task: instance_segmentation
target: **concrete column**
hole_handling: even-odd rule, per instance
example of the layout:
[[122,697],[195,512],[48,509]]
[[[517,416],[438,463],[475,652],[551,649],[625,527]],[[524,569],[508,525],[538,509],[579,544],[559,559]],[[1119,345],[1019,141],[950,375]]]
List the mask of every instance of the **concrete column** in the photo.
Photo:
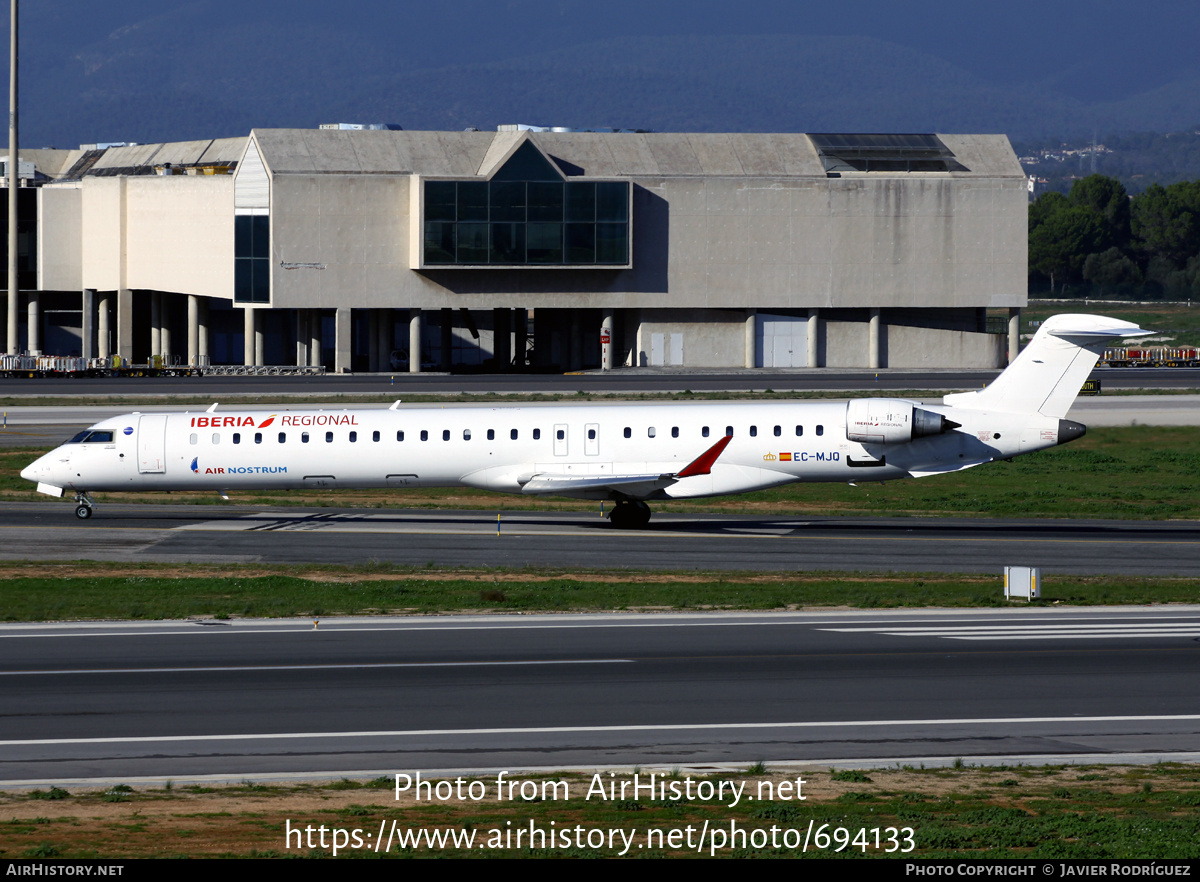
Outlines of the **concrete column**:
[[93,342],[95,334],[95,290],[84,288],[81,293],[81,344],[80,353],[82,358],[89,359],[94,357],[94,347]]
[[452,310],[444,307],[440,312],[441,369],[443,371],[449,371],[452,364],[452,351],[453,341]]
[[197,341],[198,353],[203,364],[211,357],[209,337],[209,302],[207,298],[202,298],[199,303],[199,312],[197,334]]
[[264,326],[266,310],[254,310],[254,364],[262,367],[265,363],[265,349]]
[[614,369],[615,341],[613,337],[614,333],[614,310],[610,308],[605,308],[602,313],[600,332],[601,354],[601,368],[606,371]]
[[415,308],[410,310],[409,317],[409,341],[408,345],[409,357],[408,372],[413,373],[421,372],[422,315],[421,310]]
[[807,335],[807,367],[812,368],[820,367],[819,360],[820,323],[819,310],[814,308],[808,310]]
[[580,370],[583,365],[583,341],[582,326],[578,310],[571,310],[569,319],[568,368],[573,371]]
[[40,305],[39,292],[31,290],[28,294],[27,307],[27,334],[28,350],[31,355],[41,354],[40,325]]
[[519,371],[526,369],[526,355],[528,344],[528,312],[524,307],[514,311],[514,359],[515,369]]
[[510,370],[512,358],[511,349],[511,310],[507,308],[494,308],[493,313],[493,358],[496,372],[506,372]]
[[161,351],[165,365],[172,363],[173,350],[170,327],[170,315],[171,299],[170,295],[162,294],[160,301],[161,335],[160,333]]
[[199,366],[200,362],[199,355],[199,298],[195,295],[187,295],[187,348],[186,353],[188,366]]
[[110,295],[106,292],[99,296],[97,316],[97,355],[101,358],[108,358],[111,354],[110,317]]
[[879,369],[881,365],[880,337],[881,321],[879,307],[870,309],[868,349],[868,368],[873,369]]
[[244,321],[244,332],[243,363],[246,367],[255,365],[255,332],[256,328],[255,315],[256,310],[247,307],[243,309]]
[[1008,349],[1009,365],[1015,360],[1020,351],[1020,319],[1021,311],[1020,307],[1012,307],[1009,309],[1008,328]]
[[308,327],[308,310],[302,309],[293,309],[294,364],[298,366],[304,366],[308,364],[308,344],[309,340]]
[[117,290],[117,337],[116,354],[126,363],[131,363],[133,359],[133,318],[132,314],[133,294],[132,289],[122,288]]
[[19,290],[15,289],[7,291],[7,352],[14,355],[19,353],[19,326],[18,322],[19,304]]
[[309,332],[310,336],[309,350],[310,366],[319,367],[323,365],[323,317],[319,309],[309,310]]
[[756,310],[747,310],[744,328],[744,364],[746,368],[753,368],[757,367],[756,342],[757,338],[757,317]]
[[150,296],[151,309],[150,330],[151,335],[150,350],[150,359],[152,364],[154,356],[161,354],[162,349],[161,342],[161,329],[162,315],[161,294],[153,291]]
[[348,308],[337,308],[335,312],[335,340],[334,369],[335,373],[349,373],[352,368],[352,310]]

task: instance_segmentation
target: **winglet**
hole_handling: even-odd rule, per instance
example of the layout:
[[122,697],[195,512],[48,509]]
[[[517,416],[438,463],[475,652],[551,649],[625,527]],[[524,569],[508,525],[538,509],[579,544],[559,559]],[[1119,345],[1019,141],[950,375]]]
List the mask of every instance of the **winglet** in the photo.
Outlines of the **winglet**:
[[709,474],[713,465],[732,439],[733,435],[726,435],[721,438],[711,447],[683,469],[676,474],[676,478],[682,478]]

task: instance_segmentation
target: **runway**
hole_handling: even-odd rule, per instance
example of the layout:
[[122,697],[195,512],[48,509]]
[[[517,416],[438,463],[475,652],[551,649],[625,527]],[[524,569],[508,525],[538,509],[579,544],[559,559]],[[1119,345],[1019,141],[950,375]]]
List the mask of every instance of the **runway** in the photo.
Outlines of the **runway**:
[[1200,572],[1200,522],[1043,519],[768,517],[656,513],[646,531],[617,531],[596,512],[508,512],[498,524],[495,511],[417,511],[270,507],[102,505],[90,521],[77,521],[71,505],[47,503],[0,503],[0,560],[88,560],[158,562],[360,563],[370,560],[420,567],[545,567],[685,571],[864,571],[1002,573],[1006,563],[1041,567],[1045,573],[1193,576]]
[[855,612],[735,614],[380,618],[311,622],[273,621],[0,626],[0,786],[32,781],[68,784],[78,779],[183,781],[205,775],[240,778],[289,774],[371,775],[413,771],[626,765],[702,767],[712,763],[873,761],[961,757],[968,761],[1104,760],[1193,758],[1200,749],[1200,608],[1144,609]]

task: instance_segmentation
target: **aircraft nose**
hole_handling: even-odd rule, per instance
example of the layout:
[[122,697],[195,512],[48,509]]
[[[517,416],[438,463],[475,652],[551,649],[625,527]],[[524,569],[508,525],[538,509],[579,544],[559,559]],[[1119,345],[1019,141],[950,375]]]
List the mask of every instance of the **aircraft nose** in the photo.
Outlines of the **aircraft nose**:
[[38,482],[43,470],[41,464],[41,459],[40,459],[21,470],[20,475],[23,479],[34,482]]

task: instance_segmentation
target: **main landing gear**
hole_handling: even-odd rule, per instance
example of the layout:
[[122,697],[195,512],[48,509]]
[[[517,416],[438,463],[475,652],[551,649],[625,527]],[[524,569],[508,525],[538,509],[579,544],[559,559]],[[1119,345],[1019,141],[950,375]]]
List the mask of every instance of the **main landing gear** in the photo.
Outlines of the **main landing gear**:
[[76,506],[75,513],[78,519],[87,519],[91,518],[94,512],[94,502],[85,491],[80,491],[76,493],[75,500]]
[[621,501],[616,504],[608,515],[612,526],[617,529],[643,529],[648,523],[652,513],[650,508],[644,501]]

